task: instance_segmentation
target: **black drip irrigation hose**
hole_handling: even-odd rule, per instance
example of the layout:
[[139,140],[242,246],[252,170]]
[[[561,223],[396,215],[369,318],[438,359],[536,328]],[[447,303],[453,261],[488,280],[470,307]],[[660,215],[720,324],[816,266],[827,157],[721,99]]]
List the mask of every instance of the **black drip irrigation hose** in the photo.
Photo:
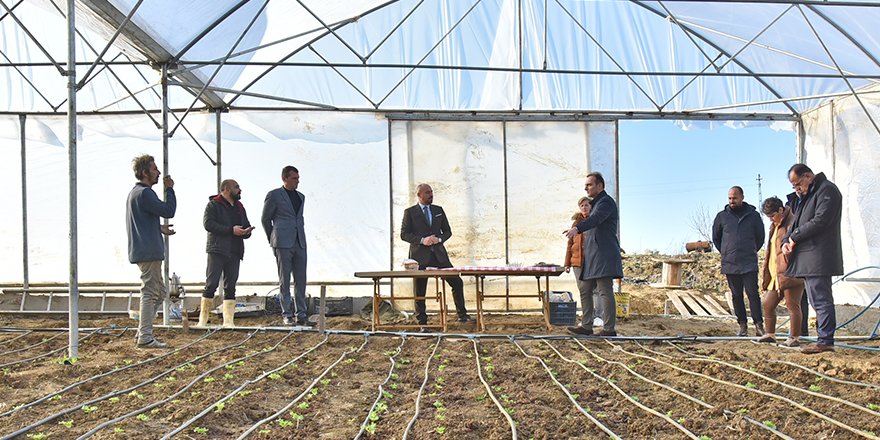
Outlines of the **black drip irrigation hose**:
[[[26,331],[22,333],[22,334],[12,338],[11,339],[0,342],[0,344],[7,344],[32,333],[34,332],[30,331]],[[2,329],[0,329],[0,331],[5,331]]]
[[[578,404],[574,398],[568,391],[555,377],[552,372],[543,360],[536,356],[528,354],[515,340],[510,340],[520,351],[525,356],[539,361],[554,383],[556,383],[574,405],[583,414],[596,426],[607,434],[612,438],[619,440],[621,437],[612,431],[612,430],[590,414],[583,407]],[[609,384],[611,383],[605,378],[589,370],[584,370],[587,371],[595,377]],[[618,388],[618,390],[624,397],[633,402],[635,402],[627,395]],[[685,430],[685,434],[690,431]],[[699,439],[693,436],[692,436],[692,438]],[[615,385],[611,384],[612,386],[616,387]]]
[[425,367],[425,378],[416,397],[415,406],[415,413],[405,429],[401,440],[407,440],[409,435],[410,430],[415,423],[419,415],[420,401],[429,377],[429,371],[431,362],[437,350],[444,335],[441,334],[437,335],[437,341],[434,345],[434,348],[431,354],[428,358]]
[[64,335],[64,333],[60,333],[48,338],[44,338],[40,343],[34,344],[30,346],[6,352],[0,353],[0,356],[3,356],[19,352],[26,351],[33,348],[51,341],[59,337]]
[[238,440],[242,440],[252,432],[262,425],[279,417],[295,405],[301,399],[310,392],[311,389],[316,386],[321,379],[330,372],[330,370],[336,366],[350,354],[360,351],[369,341],[369,336],[365,336],[365,340],[360,347],[345,352],[332,364],[325,369],[301,394],[287,405],[272,415],[257,422],[236,439]]
[[[248,386],[261,380],[268,376],[281,370],[296,362],[303,357],[317,349],[328,341],[330,335],[326,335],[324,340],[304,352],[290,361],[277,368],[264,373],[253,380],[246,381],[240,386],[192,418],[182,424],[176,429],[162,437],[162,439],[167,439],[181,432],[214,409],[218,404],[231,398]],[[291,331],[291,334],[296,333]]]
[[[0,365],[0,368],[8,367],[11,366],[40,359],[54,354],[69,349],[69,343],[60,348],[41,355],[5,364]],[[78,340],[78,344],[85,340],[99,331],[99,329],[97,329],[87,334]]]
[[100,378],[125,371],[125,370],[143,365],[166,357],[176,353],[177,351],[185,349],[200,342],[215,333],[215,331],[211,331],[201,338],[177,350],[168,352],[161,355],[150,358],[140,362],[131,364],[105,373],[88,378],[68,386],[58,391],[21,406],[17,407],[10,411],[0,414],[0,418],[8,416],[17,411],[31,407],[68,391],[81,385]]
[[[215,353],[239,346],[248,341],[256,333],[250,333],[248,337],[239,343],[224,347],[177,365],[168,370],[157,375],[145,381],[120,391],[115,391],[70,408],[45,418],[37,422],[1,438],[0,440],[9,440],[41,425],[81,409],[84,406],[94,404],[107,399],[131,392],[171,373],[177,369],[195,361],[198,361]],[[168,354],[176,354],[180,350],[174,350]]]
[[392,377],[395,365],[395,358],[402,352],[402,348],[407,340],[405,336],[401,338],[401,342],[396,351],[393,355],[389,356],[389,360],[391,363],[388,374],[384,382],[378,386],[378,394],[369,411],[367,416],[363,422],[358,433],[353,440],[359,440],[365,431],[370,421],[370,417],[374,414],[375,409],[384,395],[384,386]]
[[268,350],[261,350],[239,358],[234,359],[226,363],[210,369],[201,375],[195,378],[188,384],[177,392],[169,396],[165,399],[136,410],[108,421],[101,424],[76,439],[83,440],[93,435],[99,431],[129,417],[132,417],[166,403],[170,402],[197,384],[210,374],[225,367],[259,355],[265,354],[273,351],[283,342],[293,335],[292,330]]

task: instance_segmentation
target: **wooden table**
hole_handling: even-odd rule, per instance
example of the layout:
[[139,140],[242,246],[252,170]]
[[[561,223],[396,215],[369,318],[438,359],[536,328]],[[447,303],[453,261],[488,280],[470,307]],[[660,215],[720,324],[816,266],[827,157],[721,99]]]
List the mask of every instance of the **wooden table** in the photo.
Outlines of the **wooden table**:
[[[370,278],[373,282],[373,302],[372,331],[389,328],[417,329],[422,327],[429,328],[437,328],[442,332],[447,332],[447,312],[445,296],[445,283],[441,282],[441,278],[458,275],[458,272],[436,271],[407,270],[399,271],[355,272],[354,276],[358,278]],[[436,286],[433,298],[439,302],[441,311],[440,316],[440,324],[428,325],[409,325],[381,324],[379,317],[379,306],[382,300],[394,301],[407,300],[425,300],[429,298],[426,290],[426,297],[407,296],[403,297],[399,296],[381,297],[380,292],[380,280],[384,278],[435,278]]]
[[[564,272],[564,268],[559,266],[550,266],[546,267],[462,267],[443,269],[428,270],[424,272],[438,272],[453,273],[465,276],[474,276],[476,289],[477,325],[481,332],[486,330],[483,312],[483,299],[488,298],[536,298],[542,302],[542,308],[544,312],[544,322],[547,329],[551,329],[549,318],[550,308],[548,297],[550,291],[549,286],[549,280],[551,276],[558,276]],[[537,294],[519,295],[512,295],[508,292],[502,295],[487,295],[485,291],[485,280],[486,276],[535,276],[537,283]],[[522,323],[506,322],[501,324],[510,325]],[[542,292],[541,282],[544,278],[544,288]]]

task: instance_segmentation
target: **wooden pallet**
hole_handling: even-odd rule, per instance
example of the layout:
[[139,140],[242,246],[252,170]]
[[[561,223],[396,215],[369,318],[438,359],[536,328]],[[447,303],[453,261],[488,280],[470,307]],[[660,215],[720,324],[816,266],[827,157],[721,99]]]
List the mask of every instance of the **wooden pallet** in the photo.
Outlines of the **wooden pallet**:
[[731,316],[716,300],[709,295],[705,295],[700,293],[680,290],[670,290],[666,292],[669,299],[682,316]]

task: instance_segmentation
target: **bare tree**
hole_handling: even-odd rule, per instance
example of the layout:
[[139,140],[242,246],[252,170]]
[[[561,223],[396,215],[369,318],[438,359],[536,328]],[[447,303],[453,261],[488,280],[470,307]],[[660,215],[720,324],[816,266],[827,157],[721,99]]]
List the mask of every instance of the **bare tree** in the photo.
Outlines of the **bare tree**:
[[712,242],[712,229],[714,220],[709,210],[709,207],[701,203],[691,213],[688,218],[687,223],[690,228],[700,236],[700,240]]

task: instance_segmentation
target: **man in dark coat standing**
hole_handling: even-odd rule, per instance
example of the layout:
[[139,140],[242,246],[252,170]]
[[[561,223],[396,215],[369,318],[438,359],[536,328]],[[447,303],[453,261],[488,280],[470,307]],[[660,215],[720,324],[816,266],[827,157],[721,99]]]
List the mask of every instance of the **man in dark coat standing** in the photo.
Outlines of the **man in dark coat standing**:
[[725,209],[718,213],[713,224],[713,240],[715,247],[721,252],[721,273],[726,275],[731,294],[735,314],[740,327],[737,336],[746,336],[748,331],[743,289],[748,295],[753,322],[756,330],[756,336],[764,336],[762,303],[758,290],[758,251],[764,245],[764,227],[760,215],[754,206],[744,202],[744,194],[741,187],[735,186],[729,190],[728,197],[729,202]]
[[795,219],[786,237],[782,250],[784,254],[789,255],[789,264],[785,276],[804,278],[807,294],[817,316],[817,343],[800,349],[803,353],[812,354],[834,350],[834,334],[836,326],[836,316],[831,285],[831,276],[843,275],[843,262],[840,232],[842,209],[842,197],[838,188],[821,173],[815,175],[810,168],[803,164],[795,164],[789,171],[789,179],[800,198],[795,215]]
[[623,278],[622,264],[618,234],[619,213],[616,203],[605,191],[605,181],[600,172],[592,172],[587,175],[585,186],[586,194],[592,198],[590,216],[580,222],[574,227],[563,232],[567,237],[572,238],[583,232],[584,248],[583,268],[581,272],[581,280],[588,284],[583,291],[591,293],[586,295],[581,295],[581,305],[584,318],[580,326],[569,327],[568,331],[576,335],[588,336],[593,334],[592,325],[582,325],[591,321],[594,314],[593,291],[598,287],[599,294],[602,298],[604,325],[598,336],[616,336],[616,301],[613,291],[613,279]]
[[241,187],[235,180],[228,179],[220,183],[221,193],[210,197],[203,216],[203,225],[208,233],[206,246],[207,258],[206,281],[201,300],[199,326],[207,326],[215,292],[222,278],[224,283],[223,326],[229,328],[234,327],[235,300],[236,284],[239,274],[240,263],[244,253],[244,239],[250,238],[253,228],[250,224],[245,210],[241,202]]
[[[423,270],[427,267],[448,268],[453,267],[443,243],[452,237],[451,229],[443,208],[433,204],[433,191],[429,184],[420,184],[417,188],[418,203],[405,210],[400,235],[401,239],[410,243],[409,258],[419,261],[419,270]],[[451,286],[453,291],[453,298],[460,323],[472,323],[476,320],[468,315],[465,305],[462,279],[457,275],[443,278],[445,282]],[[416,300],[415,305],[417,322],[421,325],[427,325],[426,305],[424,300]],[[414,291],[416,297],[425,297],[428,278],[415,278],[414,283]]]

